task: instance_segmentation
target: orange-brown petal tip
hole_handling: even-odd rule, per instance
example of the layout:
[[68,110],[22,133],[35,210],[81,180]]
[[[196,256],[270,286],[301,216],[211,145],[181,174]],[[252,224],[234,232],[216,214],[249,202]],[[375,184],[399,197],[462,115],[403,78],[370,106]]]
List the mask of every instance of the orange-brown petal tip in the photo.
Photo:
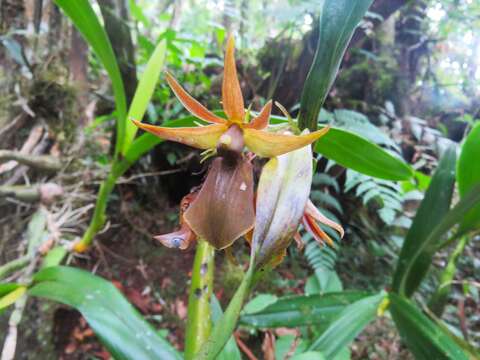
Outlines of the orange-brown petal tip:
[[341,238],[345,237],[344,236],[344,231],[343,227],[339,224],[331,220],[321,213],[314,204],[313,204],[311,200],[308,200],[305,210],[305,215],[307,215],[311,217],[317,221],[323,224],[332,228],[338,232]]
[[242,122],[245,114],[244,103],[243,97],[238,79],[234,54],[234,39],[232,35],[229,35],[227,42],[224,64],[224,74],[222,86],[222,97],[224,110],[230,120],[236,122]]
[[299,135],[293,135],[274,133],[248,128],[244,128],[244,137],[246,146],[253,152],[258,155],[264,157],[269,157],[269,158],[277,156],[299,149],[312,143],[328,132],[329,126],[311,133]]
[[266,128],[268,126],[271,113],[272,105],[272,101],[270,100],[271,101],[267,102],[257,117],[253,118],[251,122],[245,126],[248,128],[252,128],[258,130],[262,130]]
[[176,128],[172,127],[163,127],[142,123],[136,120],[132,120],[136,126],[160,138],[171,141],[177,142],[200,149],[209,149],[215,147],[220,137],[227,129],[227,125],[221,124],[214,124],[206,126],[192,127],[180,127]]
[[170,233],[153,237],[165,246],[169,248],[174,248],[178,249],[183,250],[187,249],[190,245],[196,238],[195,234],[193,232],[187,225],[183,225],[180,230]]
[[226,120],[216,115],[210,111],[201,104],[183,89],[183,88],[177,81],[170,73],[166,72],[165,74],[167,82],[179,100],[188,111],[195,116],[205,121],[212,123],[217,123],[222,124],[226,123]]

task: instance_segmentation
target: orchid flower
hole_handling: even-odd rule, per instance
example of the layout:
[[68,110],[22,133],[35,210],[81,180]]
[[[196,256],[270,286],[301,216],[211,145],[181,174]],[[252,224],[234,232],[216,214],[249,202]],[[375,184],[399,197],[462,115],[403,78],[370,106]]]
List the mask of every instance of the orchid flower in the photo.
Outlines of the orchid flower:
[[266,104],[257,116],[247,123],[249,115],[245,110],[243,97],[237,75],[234,54],[234,38],[229,36],[227,43],[224,65],[224,74],[222,88],[222,98],[223,108],[227,118],[220,117],[210,111],[188,94],[174,78],[168,72],[166,76],[167,82],[179,100],[192,115],[211,124],[206,126],[175,128],[163,127],[146,124],[133,120],[138,127],[159,137],[168,140],[182,143],[202,150],[213,149],[219,145],[229,146],[233,140],[228,131],[232,126],[239,129],[238,133],[247,148],[258,156],[270,158],[286,153],[305,146],[315,141],[329,130],[326,128],[307,134],[297,136],[263,131],[268,127],[272,104],[271,100]]
[[226,119],[218,116],[207,109],[187,93],[169,73],[165,74],[168,84],[186,109],[196,117],[209,123],[207,126],[172,128],[143,124],[134,120],[135,125],[161,138],[178,142],[220,155],[212,163],[205,181],[199,193],[183,200],[180,218],[180,230],[156,237],[161,243],[169,247],[185,249],[198,237],[205,240],[217,249],[226,249],[237,239],[252,230],[255,221],[253,172],[251,163],[252,157],[244,155],[243,151],[245,147],[258,156],[272,158],[309,145],[327,132],[328,128],[310,133],[306,132],[298,136],[288,133],[275,133],[266,131],[271,113],[272,101],[268,102],[256,117],[249,121],[250,115],[245,109],[234,58],[234,39],[230,36],[227,42],[222,89],[222,100]]

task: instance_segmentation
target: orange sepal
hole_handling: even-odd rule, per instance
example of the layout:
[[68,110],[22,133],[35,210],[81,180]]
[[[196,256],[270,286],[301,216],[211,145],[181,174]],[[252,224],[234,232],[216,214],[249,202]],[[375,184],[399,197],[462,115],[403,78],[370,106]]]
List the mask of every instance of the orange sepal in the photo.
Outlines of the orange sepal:
[[244,128],[244,138],[246,146],[253,152],[259,156],[271,158],[277,156],[296,150],[312,143],[329,131],[329,126],[309,134],[297,135],[291,135],[274,133],[248,128]]
[[250,123],[245,125],[246,128],[250,128],[254,129],[259,130],[265,129],[268,125],[272,107],[272,101],[270,100],[263,108],[257,117],[253,118],[251,122]]
[[334,243],[332,239],[324,232],[311,216],[305,214],[302,220],[302,223],[308,232],[313,236],[315,240],[321,244],[326,243],[330,246],[334,248]]
[[132,120],[136,126],[161,138],[167,140],[181,143],[200,149],[207,149],[215,147],[220,137],[227,129],[227,125],[221,124],[217,124],[205,126],[193,127],[177,127],[179,128],[162,127],[141,123],[135,120]]
[[225,124],[226,120],[216,115],[207,109],[195,99],[185,91],[172,75],[166,72],[166,79],[172,90],[183,105],[190,113],[202,120],[212,123]]
[[234,55],[234,41],[233,36],[230,35],[227,41],[227,45],[224,63],[224,74],[222,86],[222,98],[224,110],[230,120],[236,122],[242,122],[244,118],[244,113],[245,113],[243,97],[238,79]]
[[310,199],[309,201],[308,199],[307,204],[305,210],[305,215],[308,215],[317,221],[334,229],[338,232],[339,232],[341,238],[345,237],[344,236],[344,230],[342,226],[331,220],[322,214],[321,213],[315,206]]

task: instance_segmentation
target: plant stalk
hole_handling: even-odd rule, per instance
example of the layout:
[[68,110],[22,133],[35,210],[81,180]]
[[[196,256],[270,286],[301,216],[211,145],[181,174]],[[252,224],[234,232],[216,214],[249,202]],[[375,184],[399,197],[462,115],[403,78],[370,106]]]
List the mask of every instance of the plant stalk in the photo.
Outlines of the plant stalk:
[[464,235],[460,240],[453,251],[445,268],[440,276],[438,288],[432,296],[428,304],[428,308],[438,317],[441,317],[445,308],[445,306],[448,300],[448,297],[451,291],[451,285],[457,269],[457,263],[460,256],[463,252],[467,243],[468,243],[469,237]]
[[189,295],[188,314],[185,348],[184,356],[186,360],[191,360],[200,349],[210,335],[212,323],[210,301],[213,290],[214,268],[214,248],[205,241],[199,240],[197,246],[192,272],[192,276]]
[[101,230],[105,223],[106,219],[106,210],[110,194],[111,194],[119,177],[123,175],[126,170],[132,165],[125,160],[120,160],[116,157],[112,163],[111,170],[106,179],[101,184],[97,197],[94,213],[89,225],[82,238],[75,246],[74,250],[78,252],[83,252],[88,249],[97,233]]
[[243,304],[251,289],[253,276],[254,275],[253,266],[250,266],[245,276],[229,304],[225,312],[215,326],[211,335],[201,348],[199,352],[194,359],[197,360],[214,360],[222,350],[232,334],[236,326]]

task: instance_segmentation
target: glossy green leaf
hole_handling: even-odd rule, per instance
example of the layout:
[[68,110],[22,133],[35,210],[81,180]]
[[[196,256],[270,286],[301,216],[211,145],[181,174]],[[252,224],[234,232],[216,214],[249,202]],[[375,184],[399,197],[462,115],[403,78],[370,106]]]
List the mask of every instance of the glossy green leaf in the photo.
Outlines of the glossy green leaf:
[[324,353],[313,351],[309,351],[298,355],[296,355],[290,358],[290,360],[324,360],[328,359],[322,354]]
[[412,225],[408,232],[400,254],[396,270],[394,275],[393,286],[394,291],[407,296],[411,296],[422,280],[427,271],[440,238],[432,238],[431,234],[433,230],[443,219],[449,210],[455,182],[455,174],[456,154],[455,147],[451,147],[445,153],[438,166],[437,170],[433,176],[429,187],[413,221]]
[[389,295],[390,301],[390,311],[402,338],[414,355],[416,359],[423,360],[437,359],[440,360],[447,359],[454,360],[468,360],[469,356],[464,352],[460,346],[437,325],[408,300],[393,293]]
[[302,129],[307,128],[314,131],[317,126],[317,119],[322,106],[334,81],[341,63],[342,58],[355,29],[373,1],[373,0],[337,0],[333,1],[323,1],[319,19],[319,35],[318,44],[313,62],[306,79],[301,98],[299,117],[299,125]]
[[57,246],[55,247],[49,251],[43,259],[41,267],[43,268],[55,266],[59,265],[63,260],[68,253],[68,250],[63,246]]
[[[457,179],[459,192],[461,197],[464,197],[476,184],[480,184],[480,161],[477,160],[480,153],[480,122],[471,131],[467,137],[462,147],[458,162],[457,171]],[[476,207],[466,214],[464,219],[460,225],[460,232],[466,232],[471,230],[480,228],[480,202]]]
[[[6,284],[0,288],[0,292],[4,292],[3,293],[0,297],[0,310],[1,310],[9,306],[14,303],[21,297],[26,293],[27,287],[25,286],[19,286],[15,284]],[[7,292],[5,291],[10,290]]]
[[125,138],[125,128],[135,126],[126,120],[127,105],[124,87],[118,64],[114,52],[107,34],[95,13],[88,0],[55,0],[55,2],[65,13],[72,21],[94,51],[105,68],[111,80],[113,89],[118,119],[117,120],[117,125],[116,144],[115,149],[117,154],[122,148],[122,144]]
[[376,318],[377,314],[377,310],[380,304],[384,299],[386,295],[384,292],[361,299],[349,305],[339,314],[337,318],[310,347],[308,351],[320,351],[328,359],[332,359],[360,333],[366,325]]
[[369,293],[361,291],[347,291],[343,292],[335,292],[323,294],[284,297],[256,312],[242,314],[240,321],[241,324],[259,328],[292,327],[311,325],[333,321],[347,306],[366,297]]
[[[127,123],[132,119],[134,119],[141,122],[155,89],[156,84],[160,75],[164,62],[166,50],[166,43],[163,39],[157,46],[149,60],[139,82],[132,101],[130,107],[127,117]],[[136,126],[126,126],[125,140],[123,144],[123,149],[122,153],[126,155],[138,129]]]
[[[242,358],[240,351],[237,346],[235,339],[232,335],[227,343],[218,356],[216,360],[241,360]],[[212,319],[214,324],[222,317],[223,313],[221,306],[216,296],[211,296],[211,309]]]
[[33,284],[28,293],[32,296],[37,296],[60,302],[73,307],[80,311],[103,344],[115,359],[119,360],[150,359],[181,359],[179,353],[165,340],[157,334],[156,330],[145,321],[134,307],[128,302],[114,285],[107,281],[82,270],[68,267],[59,266],[44,268],[33,277]]
[[358,135],[346,130],[332,127],[329,132],[317,141],[314,148],[317,152],[345,167],[373,177],[389,180],[406,180],[413,176],[412,169],[400,158],[391,154],[377,145]]
[[14,283],[0,283],[0,298],[4,296],[22,286],[22,285]]

